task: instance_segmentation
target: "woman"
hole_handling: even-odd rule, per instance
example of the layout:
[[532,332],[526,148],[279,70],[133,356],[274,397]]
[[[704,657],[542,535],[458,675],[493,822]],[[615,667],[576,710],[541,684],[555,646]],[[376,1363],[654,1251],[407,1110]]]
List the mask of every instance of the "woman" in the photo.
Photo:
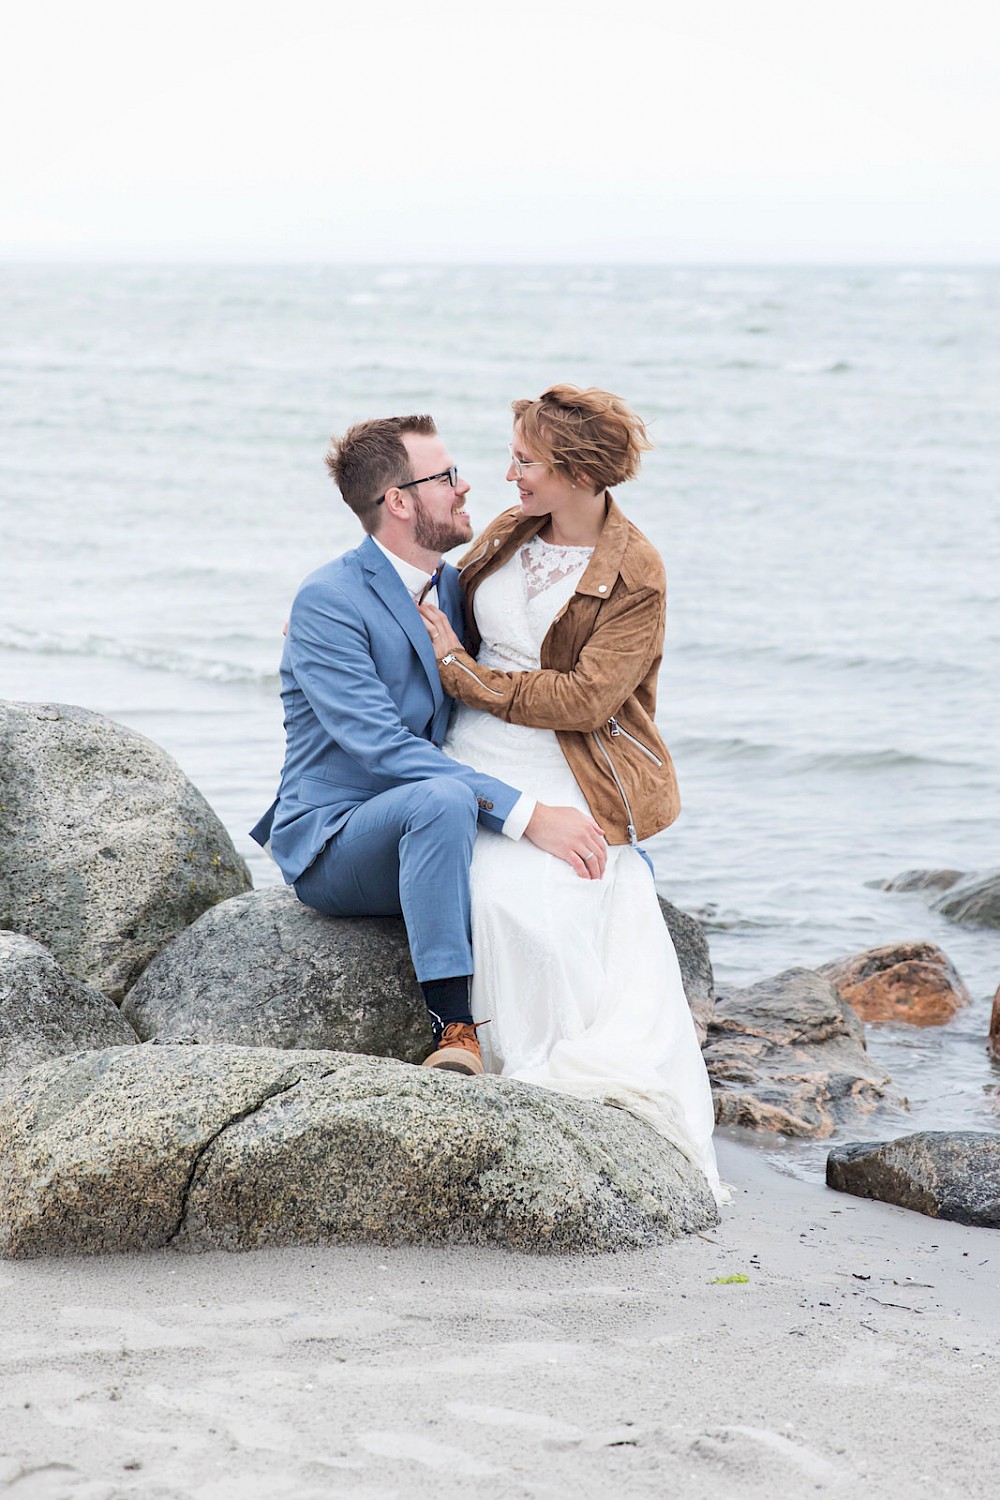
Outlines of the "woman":
[[610,847],[603,879],[589,879],[582,858],[576,869],[529,844],[480,830],[472,866],[474,973],[471,1010],[476,1021],[492,1021],[478,1033],[487,1067],[504,1075],[584,1097],[612,1100],[644,1116],[699,1165],[722,1200],[711,1137],[714,1120],[709,1086],[670,937],[661,916],[649,864],[635,846],[674,821],[680,805],[672,763],[655,725],[656,687],[664,634],[665,576],[659,554],[618,508],[607,487],[635,477],[647,441],[643,422],[612,393],[560,384],[533,401],[517,400],[508,481],[517,484],[520,503],[493,521],[460,564],[472,649],[466,651],[440,610],[422,605],[445,690],[458,700],[445,751],[552,804],[574,805],[594,815]]

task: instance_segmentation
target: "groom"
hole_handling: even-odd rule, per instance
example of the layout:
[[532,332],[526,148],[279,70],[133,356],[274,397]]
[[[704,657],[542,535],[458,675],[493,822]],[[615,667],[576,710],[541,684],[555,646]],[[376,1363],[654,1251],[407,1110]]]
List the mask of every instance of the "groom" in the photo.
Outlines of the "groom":
[[464,503],[468,492],[430,416],[406,416],[358,423],[333,445],[325,461],[342,494],[367,534],[361,545],[309,575],[293,603],[280,670],[287,749],[277,798],[251,835],[270,850],[303,904],[336,916],[404,915],[414,968],[426,1001],[436,1045],[425,1064],[473,1075],[484,1071],[469,1002],[471,969],[469,869],[477,826],[530,842],[571,864],[582,878],[602,877],[607,848],[597,823],[575,808],[545,806],[503,782],[448,758],[441,749],[451,705],[441,687],[433,647],[416,605],[426,600],[439,606],[463,635],[461,593],[457,572],[441,555],[473,537]]

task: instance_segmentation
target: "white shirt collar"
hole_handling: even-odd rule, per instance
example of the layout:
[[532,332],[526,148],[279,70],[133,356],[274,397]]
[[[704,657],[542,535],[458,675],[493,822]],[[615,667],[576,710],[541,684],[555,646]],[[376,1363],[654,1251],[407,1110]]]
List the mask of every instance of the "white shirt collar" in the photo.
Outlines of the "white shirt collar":
[[402,559],[385,547],[376,537],[372,536],[372,540],[392,565],[398,574],[407,590],[414,599],[419,595],[433,575]]

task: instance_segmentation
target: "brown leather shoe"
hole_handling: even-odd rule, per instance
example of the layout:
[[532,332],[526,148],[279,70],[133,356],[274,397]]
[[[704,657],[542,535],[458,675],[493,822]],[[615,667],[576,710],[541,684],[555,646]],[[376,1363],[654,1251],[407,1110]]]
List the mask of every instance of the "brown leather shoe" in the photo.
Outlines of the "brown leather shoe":
[[490,1023],[484,1022],[470,1024],[457,1022],[446,1025],[436,1048],[424,1061],[422,1066],[437,1068],[469,1076],[483,1075],[484,1067],[479,1044],[476,1035],[477,1027]]

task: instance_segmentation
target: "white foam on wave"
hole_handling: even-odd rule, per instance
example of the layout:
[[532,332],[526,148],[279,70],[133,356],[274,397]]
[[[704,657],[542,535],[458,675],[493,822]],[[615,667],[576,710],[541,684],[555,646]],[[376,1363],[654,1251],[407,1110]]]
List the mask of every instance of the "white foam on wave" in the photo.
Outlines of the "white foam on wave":
[[155,647],[90,633],[78,636],[28,630],[13,626],[0,628],[0,648],[42,656],[74,656],[104,659],[117,659],[151,670],[192,677],[221,684],[250,684],[273,688],[276,674],[235,662],[209,658],[171,648]]

